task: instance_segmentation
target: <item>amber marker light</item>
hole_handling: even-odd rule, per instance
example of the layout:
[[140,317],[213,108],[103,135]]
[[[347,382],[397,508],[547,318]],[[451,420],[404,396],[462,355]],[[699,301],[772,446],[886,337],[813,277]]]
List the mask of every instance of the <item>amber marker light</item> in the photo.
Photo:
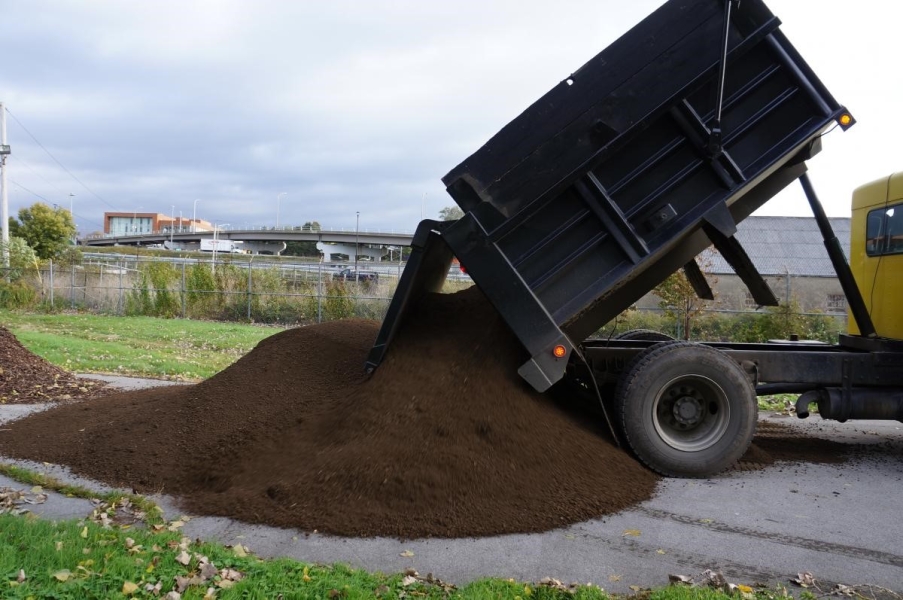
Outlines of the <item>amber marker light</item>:
[[850,113],[844,112],[837,118],[837,122],[841,127],[844,131],[855,124],[855,120]]
[[553,351],[553,355],[557,358],[562,358],[566,356],[567,351],[565,346],[559,344],[554,347]]

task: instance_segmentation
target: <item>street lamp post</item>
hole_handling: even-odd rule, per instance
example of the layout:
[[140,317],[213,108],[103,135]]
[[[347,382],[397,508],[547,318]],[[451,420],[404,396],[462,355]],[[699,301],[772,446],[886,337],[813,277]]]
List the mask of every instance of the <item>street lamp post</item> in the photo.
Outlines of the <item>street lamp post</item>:
[[279,226],[280,204],[281,198],[282,197],[288,194],[286,192],[282,192],[277,195],[277,205],[276,222],[276,226],[277,230]]
[[170,239],[170,251],[174,245],[173,236],[174,238],[175,220],[175,206],[171,204],[171,213],[170,234],[171,232]]
[[195,199],[193,204],[193,208],[192,227],[191,229],[192,233],[196,233],[197,230],[196,225],[196,209],[199,199]]
[[217,235],[219,227],[225,227],[229,225],[228,223],[222,223],[218,224],[214,224],[213,237],[213,258],[211,266],[211,272],[215,274],[215,265],[217,249]]
[[144,207],[140,206],[133,210],[133,214],[132,229],[136,236],[139,232],[139,228],[137,222],[137,212]]
[[355,274],[355,278],[359,281],[358,267],[359,251],[359,219],[360,213],[358,210],[356,213],[356,236],[355,259],[355,268],[354,270]]

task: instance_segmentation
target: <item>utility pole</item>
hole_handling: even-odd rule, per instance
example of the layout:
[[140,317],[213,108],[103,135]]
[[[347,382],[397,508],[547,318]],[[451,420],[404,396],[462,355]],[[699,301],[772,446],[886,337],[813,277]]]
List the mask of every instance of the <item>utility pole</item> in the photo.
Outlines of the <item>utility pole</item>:
[[77,227],[74,216],[73,207],[73,200],[74,194],[70,192],[69,194],[70,208],[70,215],[74,227],[73,238],[73,245],[77,245]]
[[0,246],[2,246],[2,264],[5,269],[9,268],[10,261],[9,248],[9,220],[8,195],[6,173],[6,157],[10,153],[10,149],[7,144],[6,111],[4,104],[0,101],[0,219],[2,219],[2,237],[0,237]]

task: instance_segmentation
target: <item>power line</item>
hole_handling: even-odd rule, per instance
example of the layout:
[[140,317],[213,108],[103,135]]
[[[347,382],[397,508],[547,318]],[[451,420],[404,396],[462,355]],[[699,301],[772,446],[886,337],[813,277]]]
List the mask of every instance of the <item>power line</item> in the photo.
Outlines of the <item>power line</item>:
[[9,157],[20,163],[27,168],[38,177],[50,186],[56,189],[61,194],[65,195],[66,193],[42,175],[37,171],[27,162],[19,156],[12,153]]
[[51,153],[44,146],[22,123],[8,108],[5,108],[6,111],[13,119],[33,140],[36,144],[44,150],[51,159],[55,162],[68,174],[86,190],[95,197],[113,210],[117,210],[118,209],[97,194],[70,171]]
[[[48,204],[58,208],[69,211],[64,207],[62,207],[57,203],[52,202],[14,180],[9,181],[23,190]],[[103,227],[100,223],[93,221],[89,218],[73,213],[71,213],[73,217],[76,217],[85,223],[96,226]]]
[[39,194],[20,184],[14,180],[10,180],[10,182],[32,195],[42,200],[48,204],[54,204],[44,197]]

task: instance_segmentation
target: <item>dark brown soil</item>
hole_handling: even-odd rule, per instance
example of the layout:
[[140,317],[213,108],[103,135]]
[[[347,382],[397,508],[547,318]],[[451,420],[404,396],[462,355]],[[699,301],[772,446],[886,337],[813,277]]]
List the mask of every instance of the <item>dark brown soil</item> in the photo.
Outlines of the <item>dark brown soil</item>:
[[850,445],[806,435],[805,433],[786,425],[766,421],[759,423],[753,443],[735,468],[739,470],[758,470],[780,462],[812,463],[817,464],[838,464],[847,460],[854,447]]
[[[573,413],[529,388],[516,374],[523,349],[475,287],[458,294],[434,296],[409,315],[383,365],[368,379],[361,369],[379,326],[371,321],[342,321],[290,330],[268,338],[231,367],[203,383],[189,387],[160,388],[100,398],[33,415],[0,432],[0,454],[69,465],[81,474],[117,485],[178,494],[188,511],[348,536],[455,537],[541,531],[619,511],[651,496],[658,478],[608,441],[598,420]],[[766,423],[739,468],[759,468],[783,459],[824,461],[840,455],[840,449]]]
[[0,404],[15,404],[38,403],[77,399],[95,394],[104,384],[100,382],[81,379],[66,371],[49,363],[45,360],[24,348],[12,333],[0,325]]
[[614,512],[646,499],[653,493],[657,478],[612,444],[598,431],[530,389],[516,374],[523,350],[477,289],[433,298],[409,316],[383,366],[368,380],[361,368],[378,329],[375,322],[347,321],[290,330],[270,337],[234,365],[200,385],[116,395],[35,415],[13,424],[11,432],[0,433],[0,454],[66,464],[80,473],[115,484],[180,494],[187,508],[198,513],[226,515],[249,521],[352,536],[457,537],[544,530]]

